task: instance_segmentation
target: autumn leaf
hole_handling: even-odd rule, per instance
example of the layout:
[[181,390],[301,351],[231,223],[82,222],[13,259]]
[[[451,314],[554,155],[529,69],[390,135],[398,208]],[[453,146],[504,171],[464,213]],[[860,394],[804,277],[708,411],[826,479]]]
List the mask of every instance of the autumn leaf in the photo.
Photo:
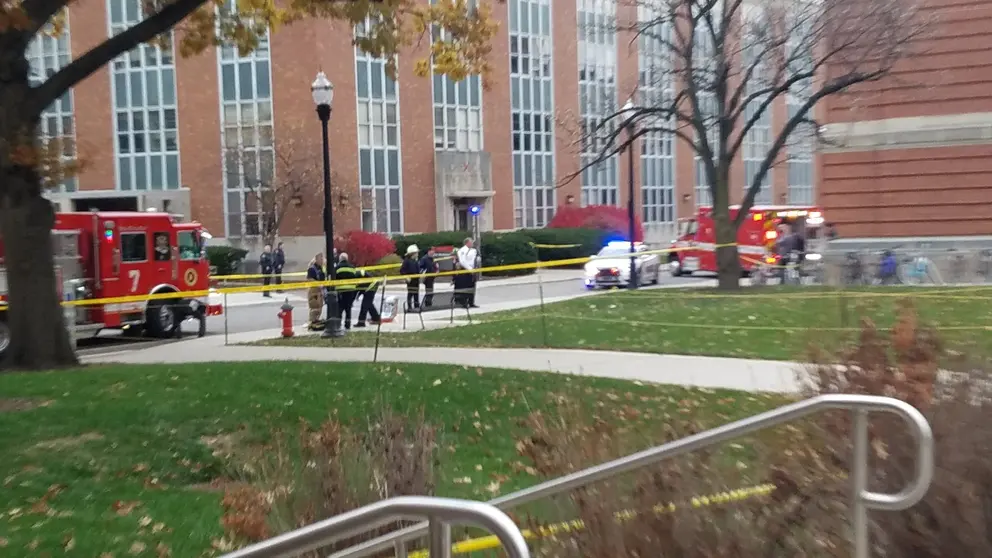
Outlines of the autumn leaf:
[[141,505],[141,503],[136,501],[116,501],[112,506],[118,516],[126,516],[130,514],[134,509]]

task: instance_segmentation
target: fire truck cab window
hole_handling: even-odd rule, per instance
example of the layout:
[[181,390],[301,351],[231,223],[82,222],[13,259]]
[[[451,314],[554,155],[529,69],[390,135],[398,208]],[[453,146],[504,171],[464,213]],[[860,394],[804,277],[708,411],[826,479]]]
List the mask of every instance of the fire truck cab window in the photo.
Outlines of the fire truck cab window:
[[169,240],[169,233],[163,232],[154,234],[154,255],[155,261],[169,261],[171,258],[171,252]]
[[120,236],[121,250],[121,261],[125,263],[140,262],[147,261],[147,237],[145,233],[122,233]]
[[178,241],[180,257],[181,260],[199,260],[201,255],[201,249],[199,245],[197,237],[193,231],[184,231],[178,233]]

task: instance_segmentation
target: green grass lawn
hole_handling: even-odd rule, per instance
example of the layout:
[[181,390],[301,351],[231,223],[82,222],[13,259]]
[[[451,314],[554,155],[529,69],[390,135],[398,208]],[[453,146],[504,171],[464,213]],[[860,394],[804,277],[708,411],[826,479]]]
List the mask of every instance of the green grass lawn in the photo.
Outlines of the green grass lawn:
[[[424,409],[428,421],[441,429],[439,495],[487,499],[540,480],[521,467],[515,444],[524,431],[520,421],[535,409],[548,409],[563,396],[577,402],[591,417],[626,422],[632,432],[650,433],[657,440],[674,416],[691,418],[711,427],[781,404],[777,397],[527,372],[447,366],[258,362],[198,365],[104,366],[52,373],[0,375],[0,445],[5,449],[0,474],[0,556],[163,556],[158,549],[167,549],[176,557],[202,556],[221,535],[221,493],[203,488],[232,470],[202,440],[206,437],[240,432],[242,439],[265,441],[276,428],[294,434],[301,418],[318,423],[334,412],[341,420],[362,423],[386,406],[401,414]],[[494,492],[493,478],[502,479]]]
[[[809,288],[769,288],[725,296],[710,290],[648,290],[633,292],[621,291],[546,305],[543,316],[540,307],[478,315],[473,325],[416,332],[381,334],[380,346],[547,347],[791,360],[803,358],[813,344],[829,350],[852,336],[863,316],[882,327],[891,327],[896,303],[910,297],[924,322],[938,327],[949,350],[971,350],[992,345],[992,287],[951,289],[882,289],[839,291]],[[342,339],[331,341],[312,336],[264,341],[267,345],[317,346],[370,346],[376,339],[373,332],[355,332]],[[408,327],[415,329],[420,324],[408,317]]]

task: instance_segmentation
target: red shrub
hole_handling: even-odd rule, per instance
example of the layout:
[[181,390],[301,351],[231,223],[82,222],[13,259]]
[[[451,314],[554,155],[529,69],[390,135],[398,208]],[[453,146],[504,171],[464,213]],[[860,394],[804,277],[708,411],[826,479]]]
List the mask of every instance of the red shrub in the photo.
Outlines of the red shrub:
[[[571,206],[562,206],[558,208],[554,217],[548,225],[549,228],[584,228],[600,230],[627,239],[629,230],[629,222],[626,209],[617,206],[601,205],[592,205],[583,207]],[[634,241],[643,241],[643,228],[640,218],[635,213],[634,226]]]
[[338,239],[336,243],[337,250],[348,254],[351,263],[357,266],[369,266],[377,264],[386,255],[394,253],[395,249],[395,244],[390,238],[383,234],[357,230],[347,232],[343,237]]

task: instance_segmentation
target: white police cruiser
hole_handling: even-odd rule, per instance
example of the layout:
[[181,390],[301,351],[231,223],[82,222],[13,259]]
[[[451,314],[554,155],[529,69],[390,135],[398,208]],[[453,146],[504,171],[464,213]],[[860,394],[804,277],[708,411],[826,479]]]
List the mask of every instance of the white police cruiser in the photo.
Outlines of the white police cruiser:
[[[589,289],[600,288],[625,287],[630,283],[630,271],[631,243],[624,241],[615,241],[609,243],[589,262],[585,266],[584,281],[585,287]],[[635,262],[639,284],[658,284],[661,270],[661,259],[657,253],[648,253],[648,247],[639,242],[634,242]]]

